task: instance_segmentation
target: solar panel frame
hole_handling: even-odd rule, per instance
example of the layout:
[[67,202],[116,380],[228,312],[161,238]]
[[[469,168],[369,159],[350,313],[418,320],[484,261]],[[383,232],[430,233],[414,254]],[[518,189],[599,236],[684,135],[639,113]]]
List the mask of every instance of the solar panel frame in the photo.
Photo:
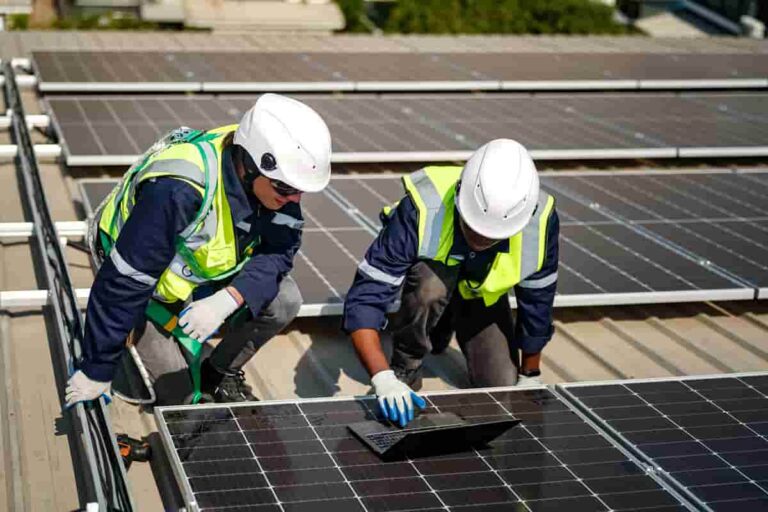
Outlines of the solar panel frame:
[[[582,411],[604,431],[643,461],[672,486],[685,495],[702,510],[732,510],[732,508],[713,508],[712,504],[718,502],[711,499],[717,496],[708,493],[699,496],[691,487],[703,492],[702,485],[721,486],[729,485],[728,475],[719,475],[724,481],[712,483],[712,476],[701,474],[702,480],[698,481],[686,475],[689,486],[674,473],[686,473],[685,468],[689,467],[697,472],[714,471],[720,468],[738,473],[745,481],[762,488],[761,503],[763,508],[768,506],[768,476],[756,481],[741,470],[751,466],[738,463],[744,457],[722,458],[721,450],[711,447],[712,440],[760,438],[764,441],[764,446],[768,448],[768,429],[758,431],[732,415],[740,411],[726,409],[718,403],[718,399],[705,395],[718,390],[717,382],[732,379],[762,378],[768,382],[768,371],[757,371],[720,374],[588,382],[557,384],[556,388],[570,404]],[[629,396],[624,392],[609,394],[604,387],[615,387],[617,391],[626,385],[658,385],[656,396],[663,396],[664,402],[649,401],[641,396],[637,406],[652,410],[654,414],[647,417],[647,426],[640,423],[643,419],[633,415],[627,416],[637,430],[624,432],[610,423],[624,421],[622,416],[613,415],[612,419],[596,411],[594,406],[587,404],[584,399],[603,399],[602,409],[632,409],[625,400]],[[702,408],[693,408],[692,405],[700,402],[714,405],[716,414],[724,414],[750,431],[749,435],[744,431],[732,432],[718,418],[707,419],[709,411]],[[688,458],[714,455],[726,463],[718,465],[701,459],[701,468],[672,463],[674,457]],[[668,384],[712,381],[713,387],[704,388],[687,386],[693,396],[689,398],[664,385]],[[738,507],[749,506],[749,500],[759,498],[741,495],[732,500],[719,500],[723,503],[732,503]],[[711,430],[718,430],[717,437],[708,439],[701,437],[707,425],[712,425]],[[756,392],[762,395],[761,404],[768,403],[768,384]],[[686,436],[663,436],[659,434],[667,430],[681,432]],[[763,448],[763,463],[752,466],[768,466],[768,450]],[[704,451],[691,451],[693,441],[700,443]],[[601,388],[597,393],[586,393],[580,396],[574,392]],[[699,425],[682,420],[685,416],[699,420]],[[664,448],[663,452],[649,451],[653,445]],[[759,453],[745,446],[742,453]],[[675,442],[680,446],[681,452],[674,454]],[[667,458],[665,462],[657,462],[656,458]],[[722,394],[720,400],[734,395]],[[612,397],[618,398],[614,403],[607,402]],[[647,431],[649,435],[644,437],[637,435]],[[737,480],[731,480],[732,484],[741,483]],[[659,409],[665,402],[667,407]],[[668,415],[676,418],[668,420]],[[629,434],[636,439],[631,441]],[[732,452],[724,451],[726,455]],[[660,464],[666,464],[666,469]]]
[[[534,387],[524,390],[515,389],[513,385],[510,387],[482,388],[427,392],[419,393],[424,397],[428,399],[430,408],[439,411],[441,407],[447,408],[452,407],[458,407],[464,411],[473,407],[472,405],[468,405],[461,400],[461,396],[468,396],[485,393],[493,400],[487,404],[500,407],[508,415],[527,418],[525,409],[520,412],[511,411],[493,394],[510,393],[532,393],[545,391],[560,404],[565,407],[563,412],[573,413],[578,418],[579,422],[567,423],[558,423],[548,424],[553,428],[557,425],[585,425],[587,429],[579,429],[582,433],[586,431],[590,433],[590,437],[595,436],[608,444],[612,450],[619,452],[624,460],[641,471],[637,473],[625,473],[649,478],[657,487],[659,492],[663,492],[679,503],[677,507],[670,506],[666,507],[662,506],[657,507],[659,511],[684,510],[694,510],[692,504],[685,499],[683,494],[679,493],[677,489],[668,485],[665,481],[659,478],[636,458],[632,453],[624,448],[620,443],[608,436],[586,415],[581,411],[571,406],[554,388],[544,386]],[[264,407],[287,405],[293,405],[297,406],[311,404],[321,405],[331,403],[337,404],[342,403],[354,403],[361,400],[371,403],[376,401],[372,396],[355,397],[347,396],[299,399],[279,400],[273,400],[247,404],[228,404],[224,406],[220,404],[200,404],[193,406],[170,406],[158,407],[154,409],[156,422],[160,433],[163,446],[168,456],[173,473],[182,494],[182,498],[190,511],[199,511],[200,509],[186,471],[177,451],[173,446],[172,436],[164,415],[167,412],[171,413],[184,411],[201,412],[208,410],[223,409],[227,408]],[[555,484],[560,482],[567,483],[572,478],[581,483],[608,509],[614,509],[601,501],[612,493],[596,493],[586,483],[571,469],[585,463],[580,456],[570,462],[564,461],[540,440],[545,439],[547,443],[552,442],[548,439],[556,439],[560,436],[540,436],[530,432],[525,421],[516,429],[525,429],[535,442],[541,445],[559,465],[554,467],[558,469],[563,468],[571,475],[565,480],[556,480],[561,477],[555,477]],[[343,469],[348,465],[341,466],[333,455],[344,452],[330,451],[326,445],[324,437],[317,433],[312,423],[308,418],[307,413],[299,408],[299,410],[306,420],[314,434],[314,439],[320,441],[326,454],[332,460],[336,470],[340,472],[344,478],[343,482],[351,488],[354,494],[354,498],[363,503],[362,498],[357,492]],[[465,457],[453,458],[453,455],[440,456],[423,459],[427,463],[433,462],[439,464],[441,459],[446,459],[443,464],[460,460],[474,460],[478,458],[484,463],[482,470],[472,470],[484,472],[488,470],[497,475],[499,470],[490,465],[482,454],[475,450],[475,454]],[[427,479],[431,473],[423,474],[418,469],[416,477],[425,481],[433,493],[437,496],[442,505],[437,508],[416,507],[430,512],[434,510],[451,510],[451,507],[461,507],[461,503],[457,504],[445,502],[440,498],[438,493],[446,489],[434,489]],[[456,405],[433,405],[430,399],[447,397],[451,403],[450,399],[458,397]],[[504,479],[498,477],[504,485],[519,500],[522,496],[512,488],[520,486],[517,484],[511,484]],[[371,477],[368,481],[389,480],[396,477],[396,475]],[[270,486],[278,506],[274,510],[283,510],[278,496],[271,485]],[[540,426],[534,423],[529,426],[536,427],[536,432],[541,428],[546,429],[546,419]],[[587,464],[597,465],[601,463],[599,453],[595,453],[596,461]],[[531,483],[540,490],[548,481],[536,483]],[[609,464],[612,458],[605,453],[602,458],[607,459],[602,463]],[[373,457],[373,464],[378,464],[378,461],[374,455],[368,454],[365,459]],[[478,408],[479,414],[486,414],[481,410],[484,402],[474,406]],[[597,474],[584,479],[588,481],[592,479],[599,479],[601,475]],[[522,497],[524,502],[536,501],[535,496],[531,498]],[[261,474],[265,474],[266,471],[259,462],[258,467]],[[251,449],[252,457],[257,460],[259,456]],[[455,468],[448,470],[447,474],[456,473]],[[614,476],[614,473],[605,473],[602,477]],[[350,421],[357,421],[357,416],[350,417]],[[525,505],[521,510],[531,510]],[[413,465],[413,461],[409,460],[405,463]],[[243,432],[242,427],[238,425],[241,435]],[[541,466],[530,466],[536,468],[545,469]],[[558,414],[555,410],[548,414]],[[516,457],[524,457],[526,452]],[[567,439],[576,439],[567,435]],[[554,510],[549,507],[545,510]],[[568,433],[564,431],[561,436]],[[328,413],[333,414],[333,409]],[[586,452],[577,455],[585,455]],[[454,508],[458,511],[462,508]],[[246,439],[247,444],[251,442]],[[388,510],[388,507],[381,510]],[[597,449],[592,451],[601,451]]]

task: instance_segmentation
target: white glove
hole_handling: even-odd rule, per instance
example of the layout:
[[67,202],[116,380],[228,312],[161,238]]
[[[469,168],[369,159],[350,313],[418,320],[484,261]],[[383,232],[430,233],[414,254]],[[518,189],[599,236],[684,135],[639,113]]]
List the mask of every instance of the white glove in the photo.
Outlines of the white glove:
[[111,386],[111,382],[102,382],[92,380],[81,371],[77,370],[70,378],[67,383],[65,394],[66,406],[70,407],[79,402],[93,400],[98,398],[103,394],[108,394]]
[[409,386],[397,379],[397,378],[392,370],[384,370],[375,374],[371,379],[378,401],[382,415],[387,419],[393,422],[398,422],[401,427],[403,427],[414,418],[414,404],[422,409],[426,406],[425,400],[414,392]]
[[201,343],[208,340],[231,314],[238,309],[239,305],[226,289],[222,289],[211,296],[194,302],[182,311],[179,317],[179,325],[185,334]]
[[517,382],[516,387],[520,388],[524,388],[542,386],[543,384],[540,376],[530,377],[520,374]]

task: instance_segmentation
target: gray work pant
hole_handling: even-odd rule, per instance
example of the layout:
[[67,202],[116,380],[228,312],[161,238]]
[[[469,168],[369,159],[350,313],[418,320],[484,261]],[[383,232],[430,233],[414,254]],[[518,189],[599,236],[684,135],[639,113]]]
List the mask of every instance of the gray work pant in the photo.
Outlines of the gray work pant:
[[473,386],[482,387],[515,385],[517,381],[517,368],[519,364],[519,352],[514,341],[514,319],[508,300],[504,296],[490,307],[486,307],[482,299],[464,300],[457,289],[460,267],[456,266],[450,267],[435,261],[420,261],[411,267],[404,280],[400,310],[392,316],[390,325],[393,337],[393,352],[391,366],[398,374],[413,374],[419,372],[424,358],[428,351],[442,352],[455,332],[459,346],[466,358],[470,381]]
[[[214,367],[222,369],[239,370],[255,355],[259,348],[272,338],[286,326],[297,316],[302,300],[298,287],[290,276],[285,276],[281,281],[278,295],[258,316],[232,328],[226,325],[223,338],[208,358]],[[157,397],[156,405],[179,404],[191,391],[192,383],[185,350],[172,337],[169,333],[151,321],[145,320],[132,332],[133,342],[148,373]]]

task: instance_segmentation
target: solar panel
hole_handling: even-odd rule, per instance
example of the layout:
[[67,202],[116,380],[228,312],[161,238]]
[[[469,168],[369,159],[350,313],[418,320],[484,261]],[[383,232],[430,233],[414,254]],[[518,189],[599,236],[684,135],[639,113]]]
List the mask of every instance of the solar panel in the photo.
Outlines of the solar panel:
[[[762,265],[768,256],[763,254],[765,218],[749,200],[729,202],[731,192],[755,183],[755,200],[760,193],[759,185],[768,173],[680,173],[659,175],[652,173],[542,173],[541,186],[556,197],[561,224],[557,306],[653,303],[710,300],[751,300],[759,288],[768,286],[765,275],[746,265]],[[293,275],[299,285],[304,301],[301,316],[340,314],[345,295],[353,280],[355,269],[380,227],[379,214],[383,206],[395,203],[404,193],[398,177],[335,177],[324,193],[304,195],[302,202],[305,224],[302,247],[294,261]],[[736,232],[743,236],[738,241],[751,250],[740,259],[732,252],[712,252],[709,245],[692,246],[678,232],[716,243],[718,233],[733,239]],[[81,185],[86,195],[85,204],[97,205],[110,189],[108,182],[90,181]],[[720,194],[711,197],[713,189]]]
[[426,52],[340,53],[314,52],[306,53],[284,52],[165,52],[37,51],[33,57],[42,92],[191,91],[246,91],[253,92],[276,91],[293,92],[305,90],[326,91],[500,90],[617,89],[697,88],[768,88],[768,63],[752,55],[742,53],[730,54],[577,53],[561,52],[544,53],[492,52],[434,53]]
[[[531,150],[534,158],[550,159],[609,158],[665,158],[703,156],[752,156],[768,154],[768,97],[760,94],[696,94],[677,95],[655,94],[613,94],[569,96],[552,94],[526,95],[499,94],[487,95],[412,95],[296,96],[317,110],[327,122],[333,137],[335,162],[451,161],[467,158],[472,151],[489,140],[501,137],[513,137]],[[83,96],[79,97],[51,97],[47,101],[69,165],[128,165],[161,134],[180,125],[202,128],[236,122],[257,97]]]
[[109,194],[119,181],[118,179],[106,178],[87,179],[87,178],[78,180],[78,186],[80,191],[83,208],[86,217],[91,217],[100,204]]
[[658,468],[665,479],[694,498],[706,511],[768,510],[768,376],[768,372],[760,373],[636,381],[623,381],[616,383],[567,384],[559,386],[609,432],[621,438],[626,446],[648,463]]
[[570,195],[601,210],[606,216],[633,227],[649,237],[661,237],[678,250],[706,264],[724,269],[731,275],[756,288],[768,287],[768,208],[764,200],[768,187],[768,181],[763,181],[764,174],[683,173],[662,175],[645,173],[640,175],[617,174],[599,177],[581,176],[555,178],[555,190],[561,193],[557,196]]
[[485,448],[384,463],[347,429],[349,423],[378,419],[373,398],[323,399],[256,403],[228,406],[216,405],[156,408],[156,418],[181,491],[190,510],[218,510],[236,506],[236,510],[315,511],[320,510],[381,512],[410,510],[463,512],[585,510],[630,510],[679,511],[687,510],[678,499],[622,451],[547,389],[515,390],[511,388],[427,394],[428,413],[454,413],[470,423],[514,417],[523,421]]

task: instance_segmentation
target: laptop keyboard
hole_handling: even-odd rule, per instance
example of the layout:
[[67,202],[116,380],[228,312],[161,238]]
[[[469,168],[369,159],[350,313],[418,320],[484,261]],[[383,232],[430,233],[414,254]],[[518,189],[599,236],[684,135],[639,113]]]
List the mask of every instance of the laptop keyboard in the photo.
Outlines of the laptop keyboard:
[[383,432],[368,434],[365,437],[378,447],[384,451],[402,439],[407,433],[403,431],[397,431],[395,432]]

